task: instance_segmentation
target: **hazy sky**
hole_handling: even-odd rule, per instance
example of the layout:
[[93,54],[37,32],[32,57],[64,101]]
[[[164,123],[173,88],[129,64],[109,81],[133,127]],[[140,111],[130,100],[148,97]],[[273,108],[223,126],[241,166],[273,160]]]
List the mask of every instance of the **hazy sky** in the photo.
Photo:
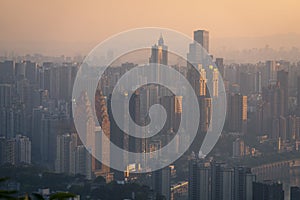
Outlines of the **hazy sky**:
[[150,26],[171,28],[191,36],[194,29],[206,29],[210,31],[211,38],[236,37],[253,37],[291,33],[300,33],[300,14],[299,10],[300,4],[299,0],[205,0],[185,0],[187,1],[171,0],[96,0],[85,1],[73,0],[53,0],[49,1],[33,0],[22,1],[18,0],[0,0],[0,45],[4,48],[10,48],[16,50],[19,48],[25,50],[30,48],[39,50],[42,48],[47,52],[55,51],[60,45],[64,46],[71,44],[81,45],[88,49],[89,48],[111,35],[132,28]]

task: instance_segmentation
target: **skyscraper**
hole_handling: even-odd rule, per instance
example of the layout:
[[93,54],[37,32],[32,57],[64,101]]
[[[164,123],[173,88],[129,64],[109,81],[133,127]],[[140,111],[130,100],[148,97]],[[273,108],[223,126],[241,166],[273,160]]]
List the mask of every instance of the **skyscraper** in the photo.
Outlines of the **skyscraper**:
[[149,59],[149,63],[152,64],[154,64],[157,68],[154,74],[152,74],[152,75],[154,79],[152,80],[156,80],[159,81],[164,75],[159,73],[159,64],[166,65],[167,67],[168,63],[168,47],[164,44],[164,40],[162,36],[162,34],[159,39],[157,44],[153,45],[151,49],[151,55]]
[[250,168],[242,167],[235,167],[234,170],[234,200],[252,200],[253,196],[253,186],[252,188],[253,183],[256,179],[255,175],[252,174]]
[[240,94],[231,94],[229,97],[229,106],[228,113],[229,127],[230,131],[235,131],[245,133],[247,126],[246,128],[247,122],[247,96],[244,96]]
[[208,52],[209,52],[209,32],[205,30],[196,30],[198,31],[194,31],[194,41],[195,41],[202,45],[203,48]]
[[288,114],[288,99],[289,93],[288,76],[288,72],[283,70],[279,70],[281,71],[277,71],[277,81],[279,82],[279,86],[283,94],[283,107],[284,109],[282,115],[285,116]]
[[225,163],[220,163],[213,161],[205,161],[204,159],[192,158],[189,162],[189,200],[252,200],[252,193],[253,191],[252,184],[255,180],[255,175],[251,174],[250,168],[240,167],[232,168],[228,167]]
[[219,88],[219,79],[218,81],[219,77],[219,72],[217,68],[214,68],[213,71],[213,95],[211,96],[216,97],[218,97],[219,93],[218,94]]
[[233,156],[234,158],[241,157],[245,155],[245,145],[244,141],[240,138],[237,138],[233,143]]
[[290,188],[290,200],[299,200],[300,198],[300,188],[295,186],[294,186]]
[[211,200],[211,195],[210,190],[211,192],[211,187],[210,180],[211,170],[208,163],[203,160],[193,159],[189,161],[189,200]]
[[267,81],[267,85],[275,83],[277,79],[277,73],[278,67],[276,63],[276,61],[272,60],[268,60],[270,61],[266,61],[266,73],[267,73],[265,77],[268,82]]
[[164,196],[165,196],[166,200],[170,200],[171,184],[170,185],[171,177],[171,170],[169,166],[162,169],[152,172],[152,187],[154,190],[155,191]]
[[300,115],[300,76],[298,76],[297,79],[297,113],[299,117]]
[[284,200],[284,195],[283,186],[281,183],[265,182],[261,183],[257,182],[254,182],[253,185],[253,199],[258,200],[271,200],[269,199],[276,200]]
[[17,135],[15,139],[16,143],[17,161],[19,163],[31,164],[31,142],[29,138],[25,136],[19,135]]
[[217,66],[221,76],[222,76],[223,79],[224,77],[224,59],[222,58],[216,58],[216,61],[215,62]]

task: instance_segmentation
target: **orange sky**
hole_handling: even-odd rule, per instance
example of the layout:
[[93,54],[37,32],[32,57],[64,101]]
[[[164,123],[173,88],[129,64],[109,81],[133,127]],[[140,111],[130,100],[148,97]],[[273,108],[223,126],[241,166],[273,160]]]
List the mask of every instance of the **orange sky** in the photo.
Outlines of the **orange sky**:
[[300,4],[299,0],[205,0],[185,0],[187,1],[171,0],[96,0],[83,1],[75,0],[53,0],[49,1],[33,0],[22,1],[16,0],[1,0],[0,5],[0,45],[11,45],[18,49],[18,43],[33,44],[39,42],[45,42],[51,46],[51,42],[55,42],[60,41],[72,43],[92,43],[99,42],[109,36],[124,30],[138,27],[151,26],[171,28],[192,36],[192,31],[196,29],[209,29],[211,38],[248,36],[252,37],[279,34],[292,33],[300,33],[300,14],[299,10]]

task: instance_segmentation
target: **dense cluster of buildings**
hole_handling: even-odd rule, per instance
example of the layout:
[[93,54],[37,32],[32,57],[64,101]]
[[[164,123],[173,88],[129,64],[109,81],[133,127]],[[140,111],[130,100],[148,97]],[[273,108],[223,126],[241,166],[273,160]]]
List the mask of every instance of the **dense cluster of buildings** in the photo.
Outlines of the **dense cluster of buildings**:
[[[147,166],[147,161],[133,163],[121,172],[111,169],[98,161],[90,154],[99,151],[102,160],[108,163],[113,159],[123,163],[131,159],[125,155],[111,156],[109,144],[103,142],[98,133],[102,132],[118,147],[131,152],[154,152],[170,142],[178,130],[178,126],[181,122],[183,96],[174,96],[161,86],[153,85],[144,86],[133,92],[132,98],[126,92],[118,93],[118,110],[122,118],[122,123],[126,125],[131,117],[137,124],[143,126],[149,123],[147,116],[150,107],[155,104],[163,105],[168,116],[165,124],[158,136],[150,139],[138,139],[123,133],[135,131],[131,126],[124,126],[128,130],[121,130],[112,116],[111,103],[111,93],[121,76],[140,64],[127,62],[107,69],[99,82],[99,86],[95,95],[96,106],[94,114],[91,101],[85,92],[75,101],[79,106],[72,114],[72,90],[79,64],[75,62],[46,62],[18,61],[4,60],[0,65],[0,165],[9,164],[15,165],[36,164],[46,167],[53,172],[84,175],[88,180],[101,175],[108,181],[129,178],[129,174]],[[212,99],[217,99],[224,91],[227,97],[227,111],[224,132],[235,136],[232,145],[232,158],[237,159],[247,156],[256,156],[260,155],[254,147],[244,141],[246,135],[256,135],[261,142],[272,143],[278,152],[298,151],[300,144],[300,72],[298,68],[300,64],[292,64],[286,61],[268,61],[255,64],[231,64],[225,66],[223,58],[214,59],[209,53],[209,32],[204,30],[198,30],[193,33],[195,42],[190,44],[186,65],[177,65],[171,66],[187,78],[195,92],[199,104],[200,116],[198,134],[189,151],[198,152],[205,133],[215,130],[210,123],[212,119]],[[229,167],[223,163],[195,158],[189,161],[189,181],[171,185],[172,169],[168,167],[151,173],[152,178],[151,187],[169,199],[180,199],[181,193],[188,193],[189,200],[235,200],[266,199],[282,200],[284,193],[281,185],[274,180],[270,182],[257,182],[250,169],[245,167]],[[161,35],[157,44],[152,46],[149,63],[169,65],[168,48]],[[291,187],[291,200],[299,198],[299,188]],[[80,120],[85,125],[76,130],[72,120]],[[205,68],[208,54],[215,64]],[[91,79],[98,79],[95,69],[90,68]],[[182,141],[178,141],[172,151],[177,152]],[[226,90],[221,91],[220,82],[222,76]],[[126,103],[130,97],[129,113],[125,112]],[[156,73],[152,75],[158,79],[163,79],[163,74]],[[85,138],[79,138],[77,131],[89,136]],[[94,115],[96,115],[100,126],[95,126]],[[208,91],[207,84],[212,84],[212,91]],[[90,79],[83,80],[89,85]],[[190,131],[187,125],[184,130]],[[202,50],[197,43],[202,44]]]

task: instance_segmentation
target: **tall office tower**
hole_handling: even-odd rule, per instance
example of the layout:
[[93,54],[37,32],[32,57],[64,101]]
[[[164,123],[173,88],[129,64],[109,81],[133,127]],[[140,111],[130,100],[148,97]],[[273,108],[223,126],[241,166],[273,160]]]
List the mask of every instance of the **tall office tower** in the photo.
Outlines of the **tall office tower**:
[[15,63],[14,61],[10,61],[6,60],[8,61],[0,62],[0,84],[12,84],[14,82],[15,76]]
[[187,77],[195,92],[198,96],[199,90],[199,82],[202,74],[202,78],[206,78],[206,74],[204,74],[200,73],[200,68],[201,70],[202,66],[208,67],[210,58],[209,58],[207,54],[208,50],[209,40],[208,32],[203,30],[197,30],[199,31],[194,31],[194,42],[189,45],[189,51],[187,54],[187,61],[188,59],[187,68]]
[[41,147],[42,131],[42,120],[47,112],[47,109],[40,106],[38,107],[33,109],[32,120],[32,124],[31,128],[32,132],[31,134],[32,148],[32,157],[35,162],[40,161],[42,160],[41,153],[42,145]]
[[[174,131],[177,132],[178,129],[181,121],[182,109],[182,105],[183,97],[181,96],[175,96],[174,109],[174,122],[173,127],[172,125]],[[182,122],[184,126],[184,124],[186,123]]]
[[253,183],[256,179],[255,175],[252,174],[250,168],[240,167],[235,167],[234,170],[234,196],[233,200],[252,200],[253,194],[253,190],[252,185]]
[[0,108],[9,108],[12,104],[13,89],[12,85],[8,84],[0,84]]
[[40,88],[41,88],[50,92],[51,82],[51,69],[54,68],[54,63],[50,62],[44,62],[42,66],[41,75]]
[[153,63],[158,64],[168,65],[168,47],[164,44],[164,40],[162,36],[163,35],[161,35],[158,41],[158,44],[153,45],[151,51],[151,57],[149,59],[149,63]]
[[213,161],[211,164],[211,199],[220,200],[224,198],[222,198],[223,192],[223,180],[222,167],[222,163],[217,163]]
[[[125,92],[120,94],[116,94],[116,100],[119,102],[115,105],[118,106],[114,109],[118,110],[119,117],[120,116],[122,116],[121,121],[118,122],[123,124],[123,127],[126,127],[125,130],[121,130],[118,125],[117,125],[113,116],[112,117],[111,104],[111,96],[109,97],[107,103],[108,101],[107,109],[108,107],[108,114],[110,122],[110,133],[111,131],[110,139],[112,143],[113,143],[120,148],[129,151],[129,135],[126,133],[129,133],[129,117],[132,117],[126,112],[125,111],[125,106],[128,106],[125,101],[128,101],[128,94]],[[126,162],[128,161],[128,157],[125,153],[123,154],[114,155],[115,157],[110,159],[115,159],[120,161],[121,163]],[[113,171],[115,180],[124,180],[124,173],[113,169],[110,169]],[[98,141],[102,141],[99,139],[95,139]],[[97,134],[96,137],[97,138]]]
[[[208,131],[212,131],[213,127],[213,124],[211,124],[212,120],[212,98],[204,97],[202,96],[198,96],[198,100],[200,115],[199,125],[198,129],[197,134],[194,139],[192,144],[190,147],[191,150],[198,153],[202,144],[203,141]],[[192,110],[188,112],[195,112]],[[190,127],[186,127],[188,131],[189,128]]]
[[222,181],[221,183],[222,187],[222,192],[221,199],[224,200],[232,200],[234,196],[234,170],[231,168],[224,168],[222,171]]
[[232,200],[234,195],[234,172],[232,168],[228,168],[225,163],[221,163],[213,161],[212,160],[210,164],[211,172],[211,179],[210,177],[211,183],[211,199],[214,200]]
[[287,121],[285,117],[281,116],[279,118],[279,134],[280,138],[284,141],[287,140]]
[[296,140],[299,140],[300,138],[300,117],[296,117],[296,135],[295,136]]
[[[129,108],[130,115],[135,123],[140,124],[142,125],[143,123],[141,117],[141,101],[140,90],[138,90],[134,92],[131,98]],[[140,139],[133,137],[129,137],[129,151],[134,152],[143,152],[144,150],[142,146],[143,141]],[[130,126],[129,129],[130,132],[134,132],[137,131],[133,128],[135,127]]]
[[90,180],[91,178],[92,180],[92,158],[91,154],[90,149],[86,149],[84,145],[80,145],[75,148],[75,174],[80,174],[85,175],[86,179]]
[[233,140],[233,157],[236,158],[243,157],[245,154],[245,144],[243,140],[241,138],[237,138],[234,142]]
[[12,127],[13,121],[11,109],[13,102],[13,86],[9,84],[0,84],[0,136],[9,137],[13,137],[13,125]]
[[22,62],[18,63],[15,63],[15,75],[16,81],[19,81],[25,79],[25,69],[26,67],[24,63]]
[[197,199],[198,200],[241,200],[252,200],[252,184],[255,180],[255,176],[251,172],[250,168],[239,167],[235,168],[230,168],[223,163],[219,163],[214,161],[205,161],[202,159],[198,159],[194,158],[189,161],[189,200]]
[[70,163],[69,168],[69,173],[74,175],[75,173],[76,175],[76,148],[78,145],[78,141],[79,141],[77,133],[74,133],[70,134],[70,141],[69,145],[70,151],[70,160],[69,158]]
[[253,93],[255,90],[255,75],[254,73],[246,72],[240,72],[239,75],[240,75],[240,79],[239,83],[240,87],[240,91],[243,95],[247,95]]
[[22,164],[31,164],[31,142],[29,138],[25,136],[19,135],[17,135],[15,139],[16,143],[17,162]]
[[260,136],[263,135],[264,130],[263,123],[264,116],[263,113],[264,103],[261,101],[259,101],[256,106],[255,117],[254,121],[255,119],[254,125],[255,123],[255,131],[256,135]]
[[197,69],[193,68],[189,62],[188,64],[188,74],[187,72],[188,79],[195,92],[196,95],[199,96],[206,96],[207,94],[206,88],[207,86],[207,80],[206,71],[202,66],[202,64],[192,64],[196,67],[197,65]]
[[255,78],[255,92],[259,94],[263,93],[262,92],[262,76],[260,71],[258,71],[257,73],[256,71]]
[[206,96],[207,92],[206,94],[206,86],[207,82],[206,73],[205,69],[201,68],[203,67],[199,65],[198,67],[199,73],[200,71],[199,82],[199,96]]
[[24,63],[25,67],[25,75],[26,79],[31,83],[29,84],[36,84],[37,82],[37,74],[38,68],[36,63],[35,62],[27,61],[22,62]]
[[300,199],[300,187],[298,187],[294,186],[290,188],[290,200],[296,200]]
[[276,83],[277,77],[278,65],[277,67],[276,61],[272,60],[274,61],[266,61],[266,77],[268,81],[268,85]]
[[280,131],[279,118],[272,118],[271,125],[272,126],[271,129],[271,133],[270,136],[269,134],[270,138],[277,140],[279,139],[280,135]]
[[224,71],[225,73],[224,68],[224,59],[222,58],[216,58],[216,59],[215,63],[218,68],[218,70],[220,73],[220,74],[224,80]]
[[289,93],[288,76],[288,72],[283,70],[279,71],[277,71],[277,81],[279,82],[279,86],[283,94],[283,105],[284,109],[282,115],[285,116],[288,114],[288,99]]
[[297,115],[300,116],[300,76],[298,76],[297,79]]
[[60,84],[59,93],[59,99],[61,99],[66,101],[70,101],[72,97],[72,92],[73,86],[77,71],[77,65],[72,63],[63,63],[62,66],[59,67],[59,86]]
[[206,133],[209,129],[211,120],[212,120],[212,98],[202,97],[197,98],[199,99],[200,118],[200,130],[202,133]]
[[[173,126],[175,125],[179,125],[175,123],[175,110],[176,108],[179,113],[180,111],[180,105],[177,105],[180,103],[176,103],[176,99],[175,101],[176,96],[163,96],[161,97],[160,98],[160,104],[164,107],[166,111],[167,117],[165,124],[162,130],[162,132],[167,132],[175,127]],[[177,108],[175,107],[178,106]]]
[[41,127],[40,134],[41,134],[40,139],[41,139],[39,145],[40,145],[39,150],[40,148],[40,156],[42,163],[50,167],[50,168],[54,168],[55,159],[56,155],[56,138],[59,133],[61,123],[59,118],[58,116],[48,113],[44,115],[42,115],[41,123]]
[[168,63],[168,47],[164,44],[164,40],[162,36],[163,35],[161,35],[158,41],[158,44],[153,45],[151,51],[151,55],[149,59],[149,63],[152,64],[154,64],[157,68],[157,69],[153,75],[152,73],[154,80],[160,81],[163,76],[164,78],[164,75],[159,73],[159,66],[158,64],[166,65],[167,67]]
[[[108,140],[110,140],[110,135],[111,137],[110,130],[110,122],[108,114],[107,107],[106,97],[103,95],[101,90],[97,90],[96,92],[95,99],[95,104],[96,114],[99,124],[101,128],[99,131],[103,131],[102,132],[103,135],[104,133]],[[100,143],[101,148],[100,151],[102,159],[100,159],[106,162],[104,163],[110,163],[110,144],[105,142],[103,138],[99,138],[101,142]],[[96,164],[95,168],[95,172],[96,172],[104,176],[111,171],[109,167],[105,165],[100,163],[100,162],[95,160]],[[99,134],[96,135],[99,136]],[[98,144],[95,145],[98,146]],[[96,151],[96,146],[95,149]]]
[[228,124],[230,131],[246,133],[247,127],[247,96],[244,96],[240,94],[231,94],[229,97],[228,120]]
[[258,200],[271,200],[269,199],[276,200],[284,200],[284,192],[282,183],[265,182],[261,183],[259,182],[254,182],[253,185],[253,199]]
[[196,30],[198,31],[194,31],[194,41],[195,41],[202,45],[203,48],[208,52],[209,52],[209,32],[205,30]]
[[56,150],[55,171],[55,172],[60,173],[69,173],[70,169],[70,165],[74,163],[70,163],[70,156],[72,152],[71,153],[70,145],[71,139],[70,134],[64,134],[62,135],[58,135],[57,138],[56,143],[57,141]]
[[195,159],[191,159],[189,162],[189,184],[188,188],[189,192],[189,200],[211,200],[211,186],[210,181],[211,169],[208,163],[203,160]]
[[213,71],[213,95],[211,96],[216,97],[218,97],[219,88],[218,85],[219,87],[219,82],[218,80],[219,76],[219,72],[217,68],[214,68]]
[[169,166],[162,169],[152,172],[152,188],[154,191],[159,193],[159,194],[164,196],[166,200],[170,200],[171,186],[170,182],[171,176],[171,170]]
[[286,120],[287,124],[287,131],[286,129],[287,135],[287,139],[290,140],[295,140],[296,138],[297,133],[297,129],[295,128],[297,128],[296,123],[297,119],[296,121],[296,116],[292,115],[289,115]]

